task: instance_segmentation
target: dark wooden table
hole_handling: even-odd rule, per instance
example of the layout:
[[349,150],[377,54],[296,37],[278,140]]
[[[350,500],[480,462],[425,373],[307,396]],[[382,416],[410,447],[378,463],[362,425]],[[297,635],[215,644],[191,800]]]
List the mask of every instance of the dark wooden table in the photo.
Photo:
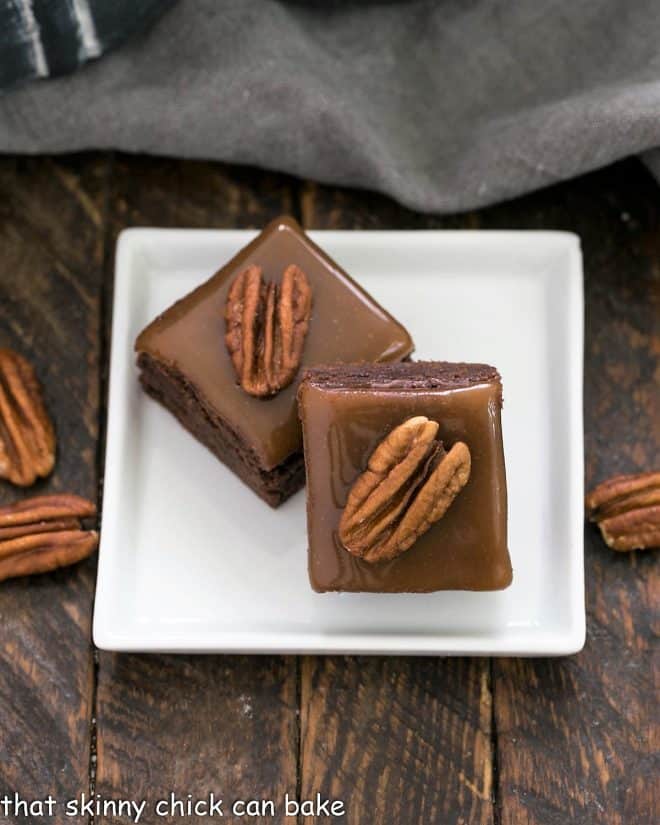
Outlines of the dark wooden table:
[[[32,799],[52,795],[61,800],[92,790],[107,797],[158,799],[171,791],[202,796],[213,790],[227,799],[311,797],[317,792],[346,801],[348,823],[436,823],[653,825],[658,820],[658,674],[654,630],[660,588],[655,553],[616,554],[605,547],[594,529],[585,527],[588,639],[583,653],[569,658],[539,659],[113,655],[93,649],[90,631],[96,560],[50,575],[0,585],[0,790]],[[587,485],[619,472],[658,468],[660,448],[660,189],[634,160],[501,206],[459,216],[439,218],[412,213],[381,196],[299,182],[289,177],[207,163],[94,154],[62,158],[0,159],[0,344],[16,348],[35,362],[60,436],[56,474],[35,489],[74,491],[102,501],[105,410],[114,246],[117,233],[124,226],[259,227],[278,213],[290,212],[309,228],[553,228],[578,232],[583,241],[586,285],[585,420]],[[15,500],[18,492],[0,481],[0,502]],[[51,822],[70,822],[60,811]]]

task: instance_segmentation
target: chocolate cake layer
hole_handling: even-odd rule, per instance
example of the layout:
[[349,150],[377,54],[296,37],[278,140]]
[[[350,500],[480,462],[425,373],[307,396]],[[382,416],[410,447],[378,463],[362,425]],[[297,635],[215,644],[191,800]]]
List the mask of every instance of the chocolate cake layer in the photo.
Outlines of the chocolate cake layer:
[[304,486],[305,478],[303,453],[297,453],[270,471],[262,469],[257,456],[247,443],[222,419],[200,399],[196,395],[194,389],[181,374],[165,367],[143,353],[138,357],[138,365],[141,369],[140,380],[145,391],[173,413],[182,425],[211,451],[263,499],[271,506],[276,507]]
[[[425,592],[440,590],[497,590],[511,583],[512,573],[507,546],[507,498],[500,416],[502,389],[498,370],[487,365],[438,362],[412,362],[407,364],[326,366],[307,370],[299,392],[299,406],[304,435],[308,502],[309,570],[311,585],[316,591]],[[438,423],[438,438],[446,451],[459,442],[468,446],[472,461],[469,479],[441,518],[435,522],[402,554],[388,561],[367,561],[349,552],[339,537],[339,526],[351,490],[367,468],[372,455],[394,429],[418,415]],[[390,505],[380,503],[384,514]]]
[[498,371],[490,365],[464,362],[407,361],[396,364],[351,364],[319,365],[306,371],[303,378],[316,386],[321,386],[327,389],[458,389],[493,381],[501,382]]

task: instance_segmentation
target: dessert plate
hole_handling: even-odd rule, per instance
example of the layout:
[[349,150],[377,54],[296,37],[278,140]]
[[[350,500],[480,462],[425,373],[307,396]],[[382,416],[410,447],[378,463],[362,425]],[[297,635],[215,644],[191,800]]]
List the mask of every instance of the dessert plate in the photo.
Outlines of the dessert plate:
[[514,572],[513,584],[501,593],[443,592],[432,594],[315,594],[308,584],[304,491],[273,511],[139,388],[132,349],[136,335],[153,317],[207,278],[257,233],[250,231],[131,229],[122,232],[117,247],[105,482],[99,566],[93,632],[98,648],[119,651],[337,653],[476,655],[556,655],[577,652],[584,644],[582,359],[583,355],[583,305],[581,256],[578,237],[561,232],[327,231],[309,235],[412,332],[418,358],[492,363],[500,369],[504,389],[503,429],[509,496],[509,544]]

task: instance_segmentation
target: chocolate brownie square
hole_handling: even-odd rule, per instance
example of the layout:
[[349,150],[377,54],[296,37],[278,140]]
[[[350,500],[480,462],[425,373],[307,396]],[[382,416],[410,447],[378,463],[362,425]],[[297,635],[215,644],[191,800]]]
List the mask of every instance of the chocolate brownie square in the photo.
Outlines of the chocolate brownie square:
[[[305,484],[301,429],[297,413],[296,394],[302,369],[318,363],[356,361],[377,362],[398,361],[407,358],[414,347],[408,332],[357,284],[287,216],[274,221],[212,277],[159,316],[138,337],[135,345],[143,388],[179,418],[182,424],[270,505],[277,506]],[[285,281],[293,271],[293,284],[304,281],[308,303],[304,322],[289,328],[288,340],[276,330],[248,352],[255,368],[250,380],[245,379],[245,335],[253,322],[269,327],[263,318],[269,295],[281,304],[287,292]],[[236,319],[244,319],[253,286],[256,310],[251,322],[243,330],[244,338],[236,338]],[[271,356],[268,381],[262,365],[270,350],[279,346],[280,356]],[[232,288],[234,297],[233,315],[227,304]],[[253,394],[262,388],[267,394],[260,398]],[[275,317],[285,317],[285,311],[276,309]]]
[[315,591],[424,592],[443,590],[496,590],[509,586],[513,576],[507,545],[507,495],[500,415],[503,388],[497,370],[489,365],[439,362],[413,362],[396,364],[336,365],[307,369],[299,390],[299,409],[303,426],[307,481],[309,555],[308,562],[310,582]]

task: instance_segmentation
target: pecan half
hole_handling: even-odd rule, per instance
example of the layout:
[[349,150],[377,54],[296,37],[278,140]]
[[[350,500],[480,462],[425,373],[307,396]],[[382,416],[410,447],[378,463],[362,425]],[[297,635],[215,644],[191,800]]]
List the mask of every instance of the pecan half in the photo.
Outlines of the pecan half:
[[312,293],[307,277],[300,268],[292,264],[284,272],[280,286],[264,280],[261,267],[252,265],[236,277],[229,290],[225,308],[226,333],[225,342],[242,388],[249,394],[259,397],[272,396],[292,382],[300,364],[311,313]]
[[469,480],[471,464],[469,447],[458,441],[447,453],[437,437],[439,424],[422,415],[407,420],[391,431],[372,453],[366,471],[354,482],[339,524],[339,538],[348,551],[368,562],[379,562],[393,559],[410,548],[418,538],[443,516],[455,498]]
[[588,518],[599,526],[604,540],[608,546],[615,550],[624,551],[660,547],[660,471],[637,474],[616,476],[600,484],[586,496],[585,502]]
[[20,355],[8,349],[0,349],[0,476],[19,486],[28,486],[34,483],[38,477],[45,477],[52,471],[55,460],[55,436],[54,429],[43,402],[39,385],[32,366]]
[[73,494],[56,494],[29,498],[11,505],[0,507],[0,580],[46,572],[78,562],[91,554],[99,543],[97,531],[82,529],[81,520],[95,515],[96,509],[92,502]]

